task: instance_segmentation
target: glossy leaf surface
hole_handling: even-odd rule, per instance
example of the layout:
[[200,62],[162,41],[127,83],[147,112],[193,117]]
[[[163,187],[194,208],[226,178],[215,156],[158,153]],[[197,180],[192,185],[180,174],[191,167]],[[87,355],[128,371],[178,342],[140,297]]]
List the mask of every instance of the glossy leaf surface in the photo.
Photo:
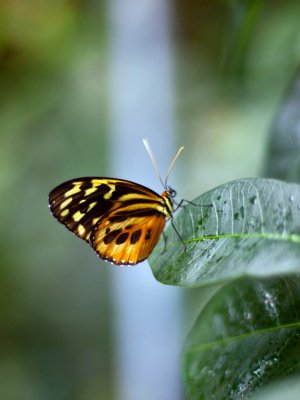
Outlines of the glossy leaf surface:
[[204,194],[175,213],[174,224],[186,246],[186,250],[176,232],[170,224],[166,232],[166,237],[162,238],[149,260],[155,278],[165,284],[188,286],[199,286],[227,280],[247,275],[258,276],[270,276],[281,273],[294,272],[300,272],[300,186],[275,180],[250,178],[231,182],[218,187]]
[[244,278],[227,285],[214,295],[200,314],[188,338],[184,356],[184,366],[185,378],[191,399],[246,399],[258,388],[276,379],[300,370],[300,278],[299,276],[267,279],[260,279]]

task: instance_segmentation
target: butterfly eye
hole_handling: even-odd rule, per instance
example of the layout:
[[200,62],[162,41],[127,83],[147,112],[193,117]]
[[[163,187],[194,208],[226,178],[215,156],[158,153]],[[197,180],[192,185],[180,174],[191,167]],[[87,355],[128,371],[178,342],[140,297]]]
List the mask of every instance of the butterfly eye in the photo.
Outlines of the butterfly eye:
[[177,192],[175,190],[168,186],[167,188],[166,186],[166,191],[172,199],[173,198],[177,195]]

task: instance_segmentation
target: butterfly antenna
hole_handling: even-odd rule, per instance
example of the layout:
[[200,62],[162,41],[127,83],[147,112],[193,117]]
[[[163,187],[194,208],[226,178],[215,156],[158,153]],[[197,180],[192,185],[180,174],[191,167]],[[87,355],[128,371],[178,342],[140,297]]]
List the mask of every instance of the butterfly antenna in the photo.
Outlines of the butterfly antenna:
[[167,181],[171,171],[177,159],[181,153],[184,149],[184,148],[182,145],[177,152],[171,163],[169,167],[165,178],[165,182],[163,186],[166,187],[167,187]]
[[149,143],[147,139],[143,139],[143,143],[150,158],[157,175],[163,187],[164,186],[165,186],[160,174],[158,166],[153,154],[153,153],[150,147]]

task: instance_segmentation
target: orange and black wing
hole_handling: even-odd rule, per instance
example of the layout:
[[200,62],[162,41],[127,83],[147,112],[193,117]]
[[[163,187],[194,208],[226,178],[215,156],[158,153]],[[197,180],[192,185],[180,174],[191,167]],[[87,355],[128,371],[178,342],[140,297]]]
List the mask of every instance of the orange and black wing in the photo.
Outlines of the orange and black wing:
[[166,223],[166,218],[164,214],[148,206],[140,205],[140,209],[136,208],[130,210],[125,206],[113,211],[99,221],[91,236],[91,245],[102,258],[119,265],[136,264],[146,259],[149,255],[158,241]]
[[82,239],[87,241],[102,258],[117,264],[135,264],[147,258],[157,242],[164,227],[166,219],[165,200],[155,192],[143,186],[130,181],[108,178],[87,177],[68,181],[53,189],[49,195],[49,205],[54,217]]

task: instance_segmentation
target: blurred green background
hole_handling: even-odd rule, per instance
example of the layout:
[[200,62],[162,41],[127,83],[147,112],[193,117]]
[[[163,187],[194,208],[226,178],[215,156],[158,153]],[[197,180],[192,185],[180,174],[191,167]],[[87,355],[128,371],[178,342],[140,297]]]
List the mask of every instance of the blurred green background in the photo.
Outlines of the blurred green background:
[[[48,192],[57,184],[72,177],[95,175],[112,176],[114,153],[110,120],[116,118],[110,110],[110,69],[109,60],[114,33],[111,26],[110,2],[87,0],[0,0],[0,218],[1,222],[0,287],[0,399],[40,399],[75,400],[116,399],[116,378],[113,313],[110,266],[101,263],[84,243],[78,243],[54,221],[47,207]],[[298,0],[278,1],[218,0],[203,2],[168,1],[171,24],[171,48],[174,77],[174,96],[176,143],[185,145],[187,150],[180,163],[177,184],[181,197],[191,199],[204,191],[229,180],[259,175],[262,168],[269,130],[286,88],[298,65],[300,57],[300,4]],[[187,331],[194,314],[189,308]],[[149,21],[155,24],[155,16],[149,15]],[[148,160],[141,168],[150,168]]]

